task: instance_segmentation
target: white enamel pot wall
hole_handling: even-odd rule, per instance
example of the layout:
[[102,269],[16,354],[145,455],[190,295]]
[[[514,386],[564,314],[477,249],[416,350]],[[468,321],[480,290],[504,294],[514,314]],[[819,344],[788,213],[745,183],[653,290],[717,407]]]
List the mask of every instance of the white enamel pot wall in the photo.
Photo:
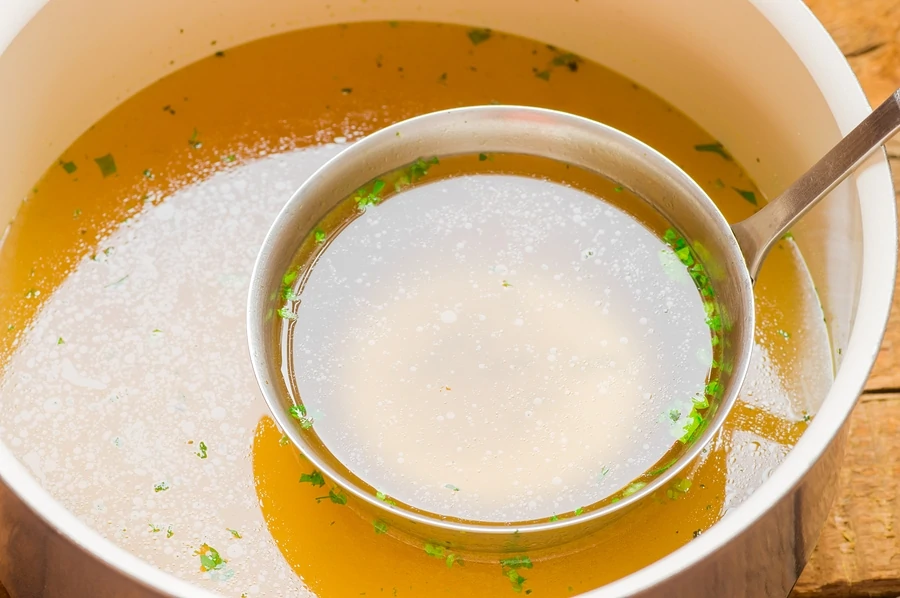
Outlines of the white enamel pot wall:
[[[450,0],[441,2],[412,0],[212,0],[133,2],[110,0],[9,0],[0,4],[0,222],[10,220],[34,181],[79,134],[121,101],[162,76],[208,54],[210,38],[224,48],[283,31],[329,23],[365,20],[431,20],[494,28],[562,46],[623,73],[671,102],[724,142],[771,198],[865,116],[870,108],[841,53],[800,0]],[[835,353],[837,375],[810,428],[772,476],[745,502],[702,536],[646,569],[589,594],[595,598],[618,596],[716,596],[786,597],[810,554],[831,504],[844,448],[847,420],[876,357],[889,312],[896,265],[896,216],[889,168],[881,152],[809,215],[795,231],[823,303]],[[102,538],[55,502],[0,442],[0,580],[14,596],[205,596],[210,594],[163,573]]]

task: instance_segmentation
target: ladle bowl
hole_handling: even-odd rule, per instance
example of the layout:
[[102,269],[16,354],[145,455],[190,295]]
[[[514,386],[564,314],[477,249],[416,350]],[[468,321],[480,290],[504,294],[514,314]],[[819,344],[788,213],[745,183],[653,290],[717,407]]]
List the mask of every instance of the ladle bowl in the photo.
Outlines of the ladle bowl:
[[[513,106],[476,106],[437,112],[394,124],[351,145],[313,174],[293,195],[277,217],[260,250],[251,279],[248,307],[248,333],[252,364],[261,390],[277,422],[291,441],[318,470],[351,496],[348,505],[368,517],[384,522],[395,535],[413,543],[439,544],[467,554],[499,554],[540,550],[559,546],[598,531],[670,482],[689,463],[696,458],[721,427],[737,397],[749,365],[754,333],[753,282],[769,249],[792,225],[900,127],[900,91],[896,92],[782,195],[746,220],[731,226],[701,187],[665,156],[634,138],[608,126],[578,116],[545,109]],[[312,429],[304,429],[288,413],[296,403],[286,383],[279,342],[281,324],[275,314],[281,304],[282,279],[303,240],[324,215],[368,181],[427,156],[446,156],[475,153],[507,153],[532,155],[564,162],[596,173],[630,190],[657,210],[702,255],[724,326],[721,384],[724,392],[706,415],[705,429],[682,448],[674,463],[637,491],[614,502],[556,521],[492,523],[449,518],[382,501],[367,483],[335,460]]]

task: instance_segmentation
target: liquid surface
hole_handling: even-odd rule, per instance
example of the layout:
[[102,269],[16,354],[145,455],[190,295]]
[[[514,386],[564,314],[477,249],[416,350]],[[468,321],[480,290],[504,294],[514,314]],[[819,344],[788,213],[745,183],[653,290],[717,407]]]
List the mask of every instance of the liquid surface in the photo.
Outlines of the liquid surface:
[[[302,31],[231,49],[172,74],[123,103],[74,143],[35,185],[0,247],[0,354],[3,365],[0,437],[54,498],[109,540],[169,572],[229,596],[323,596],[516,595],[508,575],[498,563],[453,564],[380,533],[348,507],[328,500],[330,486],[298,481],[313,472],[270,423],[247,358],[243,308],[253,260],[272,219],[296,187],[346,142],[397,120],[447,107],[496,101],[557,108],[599,120],[634,135],[669,156],[705,188],[731,222],[747,217],[756,208],[734,189],[759,194],[735,162],[695,146],[714,146],[715,140],[657,97],[593,63],[578,61],[576,70],[551,64],[562,54],[536,42],[445,25],[370,23]],[[831,366],[821,311],[796,246],[787,239],[772,249],[755,288],[758,328],[751,368],[740,399],[711,449],[684,471],[687,492],[661,493],[633,518],[621,522],[588,551],[533,563],[519,589],[544,596],[571,596],[628,574],[684,545],[735,509],[767,478],[799,438],[830,385]]]
[[414,508],[458,518],[499,522],[530,520],[575,510],[603,499],[632,482],[664,457],[682,435],[692,396],[702,396],[713,354],[701,295],[675,255],[658,236],[626,212],[582,190],[545,180],[506,174],[458,176],[420,185],[369,208],[330,238],[306,279],[292,326],[294,370],[298,389],[316,432],[335,457],[374,488]]

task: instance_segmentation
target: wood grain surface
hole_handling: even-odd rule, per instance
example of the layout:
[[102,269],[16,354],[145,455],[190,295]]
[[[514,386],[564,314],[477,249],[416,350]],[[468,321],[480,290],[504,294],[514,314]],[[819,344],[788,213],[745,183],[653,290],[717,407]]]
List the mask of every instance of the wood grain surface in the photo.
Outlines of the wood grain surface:
[[[900,545],[896,528],[900,527],[900,502],[896,500],[900,479],[900,356],[900,292],[895,292],[892,315],[883,346],[863,396],[852,417],[848,450],[839,480],[840,490],[812,558],[794,590],[793,598],[858,598],[865,597],[892,598],[900,596]],[[900,86],[900,0],[806,0],[807,4],[825,26],[850,62],[872,104],[877,105]],[[900,139],[894,139],[887,146],[896,188],[900,186]]]

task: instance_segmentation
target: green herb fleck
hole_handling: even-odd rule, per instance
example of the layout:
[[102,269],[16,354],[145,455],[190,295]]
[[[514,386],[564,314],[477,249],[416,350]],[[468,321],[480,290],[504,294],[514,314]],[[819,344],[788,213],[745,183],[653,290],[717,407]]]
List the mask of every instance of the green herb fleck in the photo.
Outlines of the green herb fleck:
[[57,341],[57,345],[61,345],[65,344],[65,340],[60,336]]
[[710,396],[714,398],[718,398],[723,393],[724,389],[723,385],[717,380],[710,380],[705,387],[705,393]]
[[452,565],[456,562],[463,566],[463,561],[453,552],[447,554],[446,560],[445,560],[447,568],[452,568]]
[[154,486],[154,492],[158,493],[161,492],[168,490],[170,488],[168,484],[164,481],[159,483]]
[[326,233],[320,228],[315,228],[314,234],[315,242],[318,244],[324,243],[326,239]]
[[237,539],[242,539],[242,536],[237,530],[229,528],[226,528],[227,531],[230,532],[233,537]]
[[329,494],[326,496],[318,497],[315,499],[317,503],[327,499],[333,503],[339,505],[347,505],[347,496],[339,489],[333,487],[333,488],[329,490]]
[[637,481],[632,483],[622,491],[622,497],[630,496],[646,486],[648,484],[643,481]]
[[442,546],[425,543],[424,549],[427,555],[432,557],[439,558],[444,558],[445,554],[444,548]]
[[702,534],[702,530],[701,529],[697,529],[692,532],[692,537],[695,539],[701,535]]
[[307,412],[305,406],[302,404],[296,404],[289,408],[289,412],[290,416],[299,421],[301,428],[305,430],[311,428],[314,422],[313,418],[307,417]]
[[204,441],[200,441],[198,447],[199,445],[199,451],[195,453],[198,457],[202,459],[206,459],[208,455],[207,454],[207,446]]
[[717,178],[714,182],[715,187],[719,189],[723,189],[725,188],[725,184],[721,179]]
[[373,523],[374,529],[376,534],[386,534],[388,530],[388,525],[384,522],[376,519]]
[[397,504],[381,491],[376,491],[376,498],[389,505],[390,506],[394,506]]
[[236,160],[236,156],[234,154],[230,154],[222,157],[222,161],[228,163],[234,162]]
[[75,163],[71,161],[60,161],[60,164],[66,173],[71,174],[73,173],[78,169]]
[[105,178],[114,174],[116,174],[117,170],[116,164],[114,158],[111,154],[106,154],[106,155],[93,159],[99,168],[103,177]]
[[485,28],[483,29],[472,29],[468,31],[467,35],[473,45],[477,45],[485,42],[491,38],[492,32],[490,29]]
[[155,176],[154,175],[150,169],[145,169],[142,174],[146,179],[150,180],[154,180]]
[[647,475],[654,476],[658,475],[669,469],[673,465],[677,462],[677,458],[676,458],[663,465],[656,469],[650,471]]
[[681,415],[680,411],[676,409],[673,409],[668,412],[668,416],[673,422],[677,422],[681,417]]
[[279,444],[280,446],[284,446],[288,445],[289,441],[288,437],[286,435],[282,435],[282,436],[279,440]]
[[666,494],[669,499],[675,500],[686,494],[690,489],[692,485],[692,481],[683,477],[682,479],[678,479],[667,489]]
[[751,204],[755,206],[758,204],[756,196],[754,192],[740,189],[736,187],[732,187],[741,197]]
[[166,533],[166,537],[169,538],[171,538],[174,534],[174,532],[172,526],[170,526],[172,525],[168,526]]
[[188,141],[189,146],[194,149],[198,149],[202,147],[202,143],[199,139],[199,133],[197,129],[198,128],[194,128],[192,132],[191,136]]
[[507,559],[501,559],[500,562],[502,574],[510,580],[514,591],[521,592],[526,579],[517,571],[520,569],[533,569],[533,564],[528,556],[522,556],[514,557]]
[[73,219],[77,219],[82,213],[82,210],[80,209],[75,209],[73,212]]
[[784,330],[778,328],[777,333],[780,335],[786,340],[791,338],[791,337],[790,333]]
[[352,93],[353,89],[348,87],[346,87],[341,89],[341,93],[344,95],[348,95]]
[[732,159],[731,155],[725,150],[723,145],[719,142],[708,144],[700,144],[694,146],[695,151],[716,153],[726,160],[731,161]]
[[598,477],[602,478],[606,476],[610,473],[610,468],[607,466],[603,466],[600,472]]
[[566,66],[570,71],[574,72],[578,70],[578,66],[582,59],[578,56],[572,53],[563,53],[554,57],[552,61],[552,65],[557,66]]
[[549,519],[550,522],[554,522],[559,520],[559,518],[558,516],[554,514]]
[[459,492],[459,488],[452,484],[448,484],[450,483],[444,485],[445,488],[451,490],[455,492]]
[[289,307],[283,307],[277,310],[278,316],[284,319],[289,320],[296,320],[297,316]]
[[803,413],[803,421],[807,423],[811,421],[811,417],[809,413],[805,411]]
[[793,240],[794,238],[793,234],[789,231],[782,236],[783,241],[784,240]]
[[545,81],[549,81],[551,74],[549,70],[539,70],[535,69],[534,74],[536,77]]
[[614,187],[613,191],[617,193],[620,193],[624,191],[624,187],[620,186],[615,186],[617,187]]
[[325,480],[322,474],[318,470],[314,470],[309,474],[303,473],[300,477],[300,483],[309,483],[313,486],[317,487],[321,487],[325,485]]
[[579,507],[574,510],[574,515],[578,516],[584,513],[584,509],[583,507]]
[[147,525],[151,528],[150,529],[151,533],[157,533],[161,531],[161,529],[157,526],[151,523]]
[[201,570],[205,572],[222,569],[226,562],[220,555],[216,549],[205,543],[201,545],[200,550],[193,554],[200,556]]
[[502,285],[504,288],[508,288],[514,286],[506,280],[504,280],[502,281]]
[[484,161],[488,160],[488,155],[484,153],[479,153],[479,155],[478,157],[479,161]]

